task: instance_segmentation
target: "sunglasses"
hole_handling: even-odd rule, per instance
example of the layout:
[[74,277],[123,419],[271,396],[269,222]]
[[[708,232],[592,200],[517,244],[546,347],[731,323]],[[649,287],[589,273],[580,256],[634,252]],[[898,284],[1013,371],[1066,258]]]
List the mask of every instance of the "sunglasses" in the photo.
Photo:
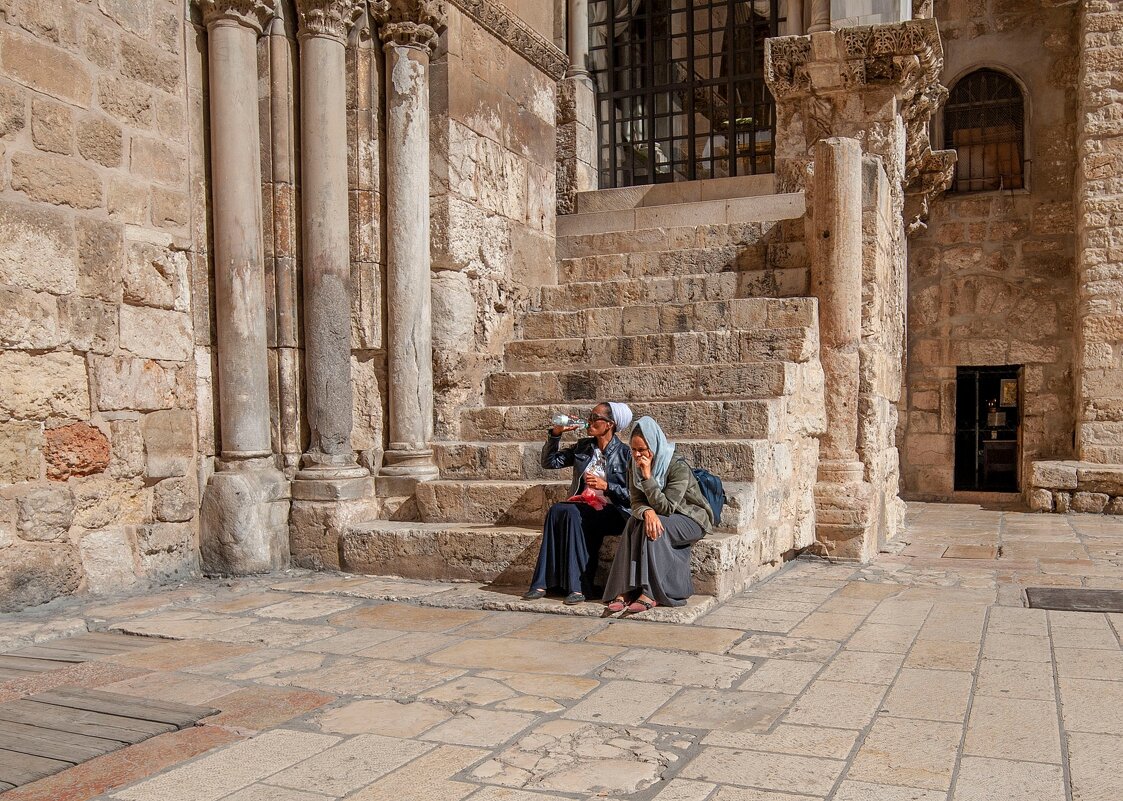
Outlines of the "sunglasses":
[[609,423],[613,423],[612,419],[595,414],[590,414],[586,419],[588,423],[592,424],[596,422],[601,421]]

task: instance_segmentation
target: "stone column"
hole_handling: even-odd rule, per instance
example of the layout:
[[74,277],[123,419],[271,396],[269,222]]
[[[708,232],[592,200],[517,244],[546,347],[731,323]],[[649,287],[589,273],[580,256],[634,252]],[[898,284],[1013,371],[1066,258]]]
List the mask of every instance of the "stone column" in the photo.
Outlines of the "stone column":
[[300,67],[303,289],[306,406],[311,438],[293,489],[295,497],[330,500],[363,493],[369,484],[360,480],[369,473],[357,464],[352,448],[351,305],[347,159],[346,48],[348,32],[363,10],[361,0],[297,0]]
[[208,33],[210,92],[210,137],[219,402],[221,444],[218,471],[209,482],[202,506],[201,550],[205,569],[227,573],[265,572],[288,564],[287,513],[283,499],[288,485],[273,463],[270,435],[269,393],[262,238],[261,179],[256,43],[271,12],[271,5],[261,0],[202,0],[201,6]]
[[429,61],[447,17],[444,3],[433,0],[392,0],[387,20],[379,31],[384,44],[387,102],[386,137],[387,309],[388,316],[389,442],[380,474],[422,480],[437,478],[438,472],[430,445],[433,425],[432,332],[431,320],[429,162]]
[[831,30],[831,0],[810,0],[810,23],[807,30],[808,33],[813,33]]
[[786,0],[785,13],[785,25],[781,35],[801,35],[805,33],[804,28],[804,0]]
[[568,0],[567,9],[567,46],[570,63],[570,67],[566,74],[567,78],[582,76],[588,77],[587,63],[589,52],[589,37],[588,0]]

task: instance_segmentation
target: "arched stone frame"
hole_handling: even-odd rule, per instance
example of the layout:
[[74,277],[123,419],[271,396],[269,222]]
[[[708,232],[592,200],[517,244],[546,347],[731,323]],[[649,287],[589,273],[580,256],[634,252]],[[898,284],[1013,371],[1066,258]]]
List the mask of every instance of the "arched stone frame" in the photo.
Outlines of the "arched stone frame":
[[[1018,189],[978,190],[970,194],[984,194],[988,192],[1021,193],[1028,193],[1031,189],[1034,149],[1031,121],[1033,117],[1032,96],[1026,83],[1014,68],[1000,62],[988,61],[972,62],[959,70],[945,82],[949,98],[961,81],[973,74],[982,70],[988,70],[1002,74],[1013,82],[1021,93],[1023,122],[1022,127],[1023,166],[1022,171],[1022,187]],[[931,138],[933,149],[943,149],[945,138],[945,114],[948,100],[944,101],[938,113],[933,115],[931,126]]]

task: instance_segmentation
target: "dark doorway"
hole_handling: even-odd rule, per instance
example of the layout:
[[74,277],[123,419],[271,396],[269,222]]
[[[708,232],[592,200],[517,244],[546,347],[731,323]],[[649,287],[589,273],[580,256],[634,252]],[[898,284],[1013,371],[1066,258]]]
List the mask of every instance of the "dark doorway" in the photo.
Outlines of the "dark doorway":
[[1021,366],[957,367],[956,437],[954,487],[959,491],[1019,492],[1021,373]]

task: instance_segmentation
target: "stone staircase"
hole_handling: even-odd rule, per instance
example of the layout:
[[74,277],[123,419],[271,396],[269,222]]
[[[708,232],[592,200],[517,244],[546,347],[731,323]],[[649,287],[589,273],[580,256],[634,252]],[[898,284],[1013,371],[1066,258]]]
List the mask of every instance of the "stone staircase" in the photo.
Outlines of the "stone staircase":
[[[816,301],[806,296],[807,278],[801,243],[803,195],[767,195],[582,212],[583,198],[605,205],[605,191],[579,197],[579,213],[558,219],[559,285],[540,288],[535,306],[520,318],[517,337],[506,346],[504,369],[487,377],[484,406],[462,412],[459,441],[434,444],[442,478],[418,485],[414,496],[382,520],[354,525],[341,539],[341,564],[345,570],[420,578],[463,579],[521,586],[528,583],[547,506],[568,495],[569,471],[545,471],[538,464],[545,426],[555,413],[585,412],[600,400],[626,400],[637,414],[656,417],[691,464],[706,467],[723,478],[728,498],[719,528],[693,549],[696,591],[725,597],[813,540],[813,486],[824,416]],[[606,567],[616,540],[608,538],[601,562]]]

